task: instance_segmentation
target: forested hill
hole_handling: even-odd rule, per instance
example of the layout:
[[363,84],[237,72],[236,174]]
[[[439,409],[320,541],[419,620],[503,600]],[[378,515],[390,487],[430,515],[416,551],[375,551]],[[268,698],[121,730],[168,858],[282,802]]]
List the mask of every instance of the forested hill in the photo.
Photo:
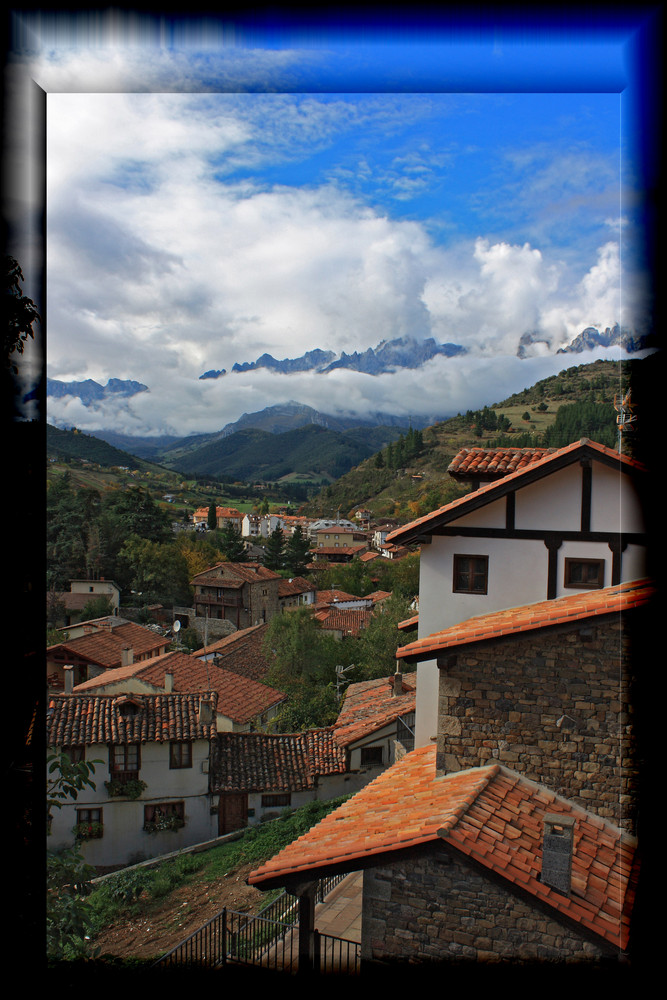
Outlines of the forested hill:
[[[368,508],[376,518],[392,518],[404,522],[423,515],[465,493],[468,489],[450,478],[446,470],[457,452],[464,447],[561,447],[584,436],[613,448],[617,447],[616,413],[613,400],[625,393],[640,374],[639,366],[651,364],[651,357],[624,362],[602,361],[569,368],[505,399],[438,423],[418,434],[405,435],[364,461],[336,482],[326,487],[306,505],[303,513],[322,516],[352,516],[359,507]],[[629,433],[625,445],[626,450],[633,450],[633,436]],[[641,406],[637,417],[641,421]]]
[[76,429],[70,430],[62,430],[47,423],[46,432],[47,457],[58,459],[74,458],[96,463],[105,468],[114,467],[125,467],[129,469],[136,469],[143,468],[146,464],[130,454],[112,446],[98,438],[86,434]]

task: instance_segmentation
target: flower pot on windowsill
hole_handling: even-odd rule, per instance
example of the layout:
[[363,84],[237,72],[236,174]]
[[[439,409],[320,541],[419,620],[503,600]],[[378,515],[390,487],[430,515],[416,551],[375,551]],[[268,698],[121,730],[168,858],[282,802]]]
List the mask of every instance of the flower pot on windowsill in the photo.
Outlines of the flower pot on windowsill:
[[96,821],[94,822],[83,822],[76,824],[73,830],[78,841],[94,839],[100,839],[103,835],[103,824]]
[[104,783],[110,797],[123,797],[133,799],[137,799],[147,787],[147,784],[139,779],[135,779],[125,782],[123,782],[116,778]]
[[155,833],[165,831],[175,831],[185,826],[185,820],[180,817],[174,816],[162,817],[154,821],[144,825],[144,831],[150,833]]

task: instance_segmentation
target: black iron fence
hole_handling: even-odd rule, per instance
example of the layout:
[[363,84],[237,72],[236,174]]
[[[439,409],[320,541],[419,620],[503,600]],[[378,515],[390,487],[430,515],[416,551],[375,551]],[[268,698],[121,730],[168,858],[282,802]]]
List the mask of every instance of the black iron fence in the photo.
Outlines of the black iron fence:
[[[196,966],[202,968],[220,968],[232,963],[260,966],[295,973],[298,969],[299,950],[298,933],[298,897],[284,892],[255,915],[224,909],[173,949],[159,959],[153,966]],[[359,947],[357,943],[321,934],[315,930],[313,945],[313,967],[315,972],[343,972],[355,974],[359,971]],[[316,900],[320,902],[346,875],[341,875],[319,881]]]

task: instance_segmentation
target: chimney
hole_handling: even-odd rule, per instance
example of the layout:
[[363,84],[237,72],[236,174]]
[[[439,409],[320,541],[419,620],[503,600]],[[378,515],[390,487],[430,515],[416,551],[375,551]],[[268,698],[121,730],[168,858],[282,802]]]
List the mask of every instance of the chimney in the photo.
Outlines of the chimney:
[[200,699],[199,704],[198,721],[199,725],[210,725],[213,721],[213,711],[211,702],[209,697],[203,695]]
[[173,689],[174,675],[170,672],[166,672],[165,675],[164,687],[166,693],[172,693]]
[[403,695],[402,674],[399,668],[400,661],[396,660],[396,671],[392,679],[392,697],[397,697]]
[[544,818],[541,882],[565,894],[569,894],[571,887],[571,870],[574,836],[574,829],[575,821],[573,817],[555,814],[547,814]]
[[70,696],[73,692],[73,665],[63,665],[64,681],[64,693]]
[[133,664],[133,649],[128,646],[122,648],[121,653],[121,666],[125,667]]

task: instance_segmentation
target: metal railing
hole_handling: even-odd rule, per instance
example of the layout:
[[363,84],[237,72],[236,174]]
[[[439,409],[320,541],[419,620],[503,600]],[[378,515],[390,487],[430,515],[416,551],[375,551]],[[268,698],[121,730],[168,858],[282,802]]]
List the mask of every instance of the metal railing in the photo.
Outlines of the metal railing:
[[[206,968],[219,968],[229,963],[257,965],[279,970],[296,972],[298,967],[298,897],[284,892],[255,915],[223,909],[200,928],[155,962],[152,966],[196,966]],[[314,931],[314,971],[331,972],[359,972],[359,944],[320,934]],[[322,902],[326,896],[347,874],[342,874],[318,881],[316,902]]]
[[361,947],[359,943],[349,940],[338,938],[322,934],[315,929],[314,933],[313,952],[313,968],[316,973],[343,973],[353,975],[360,974],[360,953]]

